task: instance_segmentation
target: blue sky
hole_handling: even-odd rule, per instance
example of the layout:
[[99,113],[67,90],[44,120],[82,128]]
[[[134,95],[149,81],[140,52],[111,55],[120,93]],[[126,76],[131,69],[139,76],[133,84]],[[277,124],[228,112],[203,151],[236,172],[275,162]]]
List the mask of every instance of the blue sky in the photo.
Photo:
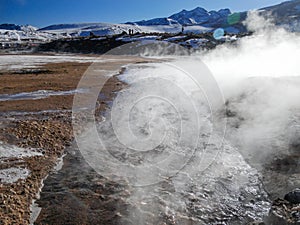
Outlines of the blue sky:
[[0,0],[0,23],[30,24],[35,26],[40,27],[57,23],[94,22],[108,22],[117,23],[168,16],[184,9],[190,10],[198,6],[203,7],[209,10],[224,8],[229,8],[233,11],[242,11],[250,9],[255,9],[283,2],[285,0],[83,0]]

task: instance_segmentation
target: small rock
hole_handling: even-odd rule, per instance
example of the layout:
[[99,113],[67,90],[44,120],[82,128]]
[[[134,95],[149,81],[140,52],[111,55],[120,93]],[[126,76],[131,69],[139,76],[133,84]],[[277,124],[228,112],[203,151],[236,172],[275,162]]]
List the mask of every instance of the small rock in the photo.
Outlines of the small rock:
[[248,224],[250,225],[265,225],[265,223],[261,221],[254,221],[250,223]]
[[284,199],[293,204],[300,204],[300,189],[298,188],[294,190],[285,195]]

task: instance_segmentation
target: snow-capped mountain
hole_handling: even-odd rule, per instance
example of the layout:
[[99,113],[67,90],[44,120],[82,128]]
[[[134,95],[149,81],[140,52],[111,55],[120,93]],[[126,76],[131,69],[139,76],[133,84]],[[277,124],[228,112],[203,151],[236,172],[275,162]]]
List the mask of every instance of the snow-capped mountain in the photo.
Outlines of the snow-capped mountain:
[[[245,26],[241,23],[247,18],[247,12],[232,13],[229,9],[221,9],[217,11],[208,11],[202,7],[198,7],[191,10],[183,10],[170,16],[161,18],[155,18],[150,20],[146,20],[134,22],[129,22],[122,24],[98,23],[61,24],[53,25],[38,29],[28,25],[24,26],[12,24],[4,24],[0,25],[0,42],[9,42],[13,41],[18,43],[23,41],[40,42],[45,42],[57,39],[75,37],[84,37],[92,35],[103,36],[119,34],[132,30],[136,33],[178,33],[182,31],[182,26],[184,26],[184,33],[202,33],[209,32],[217,28],[223,28],[230,33],[237,33],[246,31]],[[273,6],[260,9],[262,15],[268,16],[273,15],[275,23],[278,25],[283,26],[293,31],[300,31],[300,0],[293,0]]]
[[[177,23],[172,24],[158,23],[155,25],[148,25],[126,24],[121,24],[99,23],[84,23],[82,24],[64,24],[52,25],[41,29],[38,31],[43,32],[60,34],[64,34],[70,37],[76,37],[78,36],[83,37],[90,36],[92,32],[92,34],[99,36],[104,36],[111,35],[120,34],[124,32],[128,33],[130,29],[135,33],[177,33],[181,32],[182,26]],[[192,32],[192,28],[196,32],[201,33],[206,32],[212,30],[202,26],[196,25],[187,30]]]
[[101,36],[119,34],[123,32],[128,32],[129,29],[133,29],[135,32],[139,32],[143,31],[136,26],[121,24],[99,23],[80,23],[78,24],[60,24],[48,26],[43,28],[39,29],[40,32],[57,33],[64,33],[68,36],[72,37],[73,36],[79,36],[83,37],[86,36],[90,36],[91,32],[95,35]]
[[270,14],[273,16],[275,24],[278,25],[283,26],[291,30],[292,31],[300,32],[300,0],[292,0],[294,1],[289,1],[281,3],[281,4],[269,7],[263,8],[261,9],[262,13],[263,14],[267,16]]
[[[145,20],[134,22],[129,22],[126,24],[133,24],[143,26],[166,25],[172,25],[177,24],[185,26],[189,26],[198,25],[209,28],[213,28],[213,29],[222,27],[228,32],[232,31],[234,32],[245,31],[245,28],[242,23],[247,17],[247,12],[243,12],[233,13],[228,9],[221,9],[217,11],[207,11],[205,8],[198,7],[190,11],[186,10],[183,10],[180,12],[172,15],[168,17],[151,19],[152,20]],[[268,17],[272,16],[273,19],[276,25],[283,26],[293,31],[300,31],[300,0],[293,0],[291,1],[287,1],[280,4],[260,9],[262,15]]]
[[[118,34],[129,31],[129,29],[133,30],[135,34],[136,32],[145,33],[149,33],[153,32],[160,33],[178,33],[182,31],[182,25],[186,26],[185,32],[201,33],[213,30],[217,27],[222,27],[226,26],[226,22],[228,17],[232,12],[228,9],[222,9],[218,11],[208,11],[200,7],[194,9],[189,11],[185,10],[165,18],[158,18],[145,21],[146,20],[135,22],[128,22],[124,24],[95,23],[69,24],[60,24],[48,26],[39,30],[40,31],[52,33],[64,33],[70,36],[88,36],[92,33],[99,36]],[[238,30],[234,32],[238,32]]]
[[33,33],[37,31],[39,29],[30,25],[24,25],[8,24],[0,24],[0,30],[13,31],[19,31],[17,32],[21,31],[25,33]]
[[56,38],[60,38],[63,36],[56,36],[52,34],[37,31],[39,29],[30,25],[26,25],[6,24],[0,24],[0,42],[5,43],[10,42],[8,43],[12,43],[33,42],[31,43],[37,42],[41,42],[50,41]]
[[0,29],[5,30],[16,30],[20,31],[22,28],[22,26],[14,24],[0,24]]
[[200,25],[206,27],[211,27],[222,26],[226,25],[226,21],[228,17],[231,13],[230,9],[222,9],[218,11],[207,11],[206,9],[199,7],[189,11],[185,10],[183,10],[180,12],[172,15],[166,18],[158,18],[145,21],[146,20],[135,22],[130,22],[127,24],[133,24],[145,26],[154,25],[171,25],[175,24],[184,25]]

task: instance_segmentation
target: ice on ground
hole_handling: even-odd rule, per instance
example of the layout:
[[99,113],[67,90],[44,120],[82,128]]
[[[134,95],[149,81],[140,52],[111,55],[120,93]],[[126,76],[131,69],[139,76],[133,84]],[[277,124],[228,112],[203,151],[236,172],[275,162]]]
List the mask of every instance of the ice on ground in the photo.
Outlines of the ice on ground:
[[118,40],[125,42],[141,41],[154,41],[159,39],[160,37],[161,36],[157,36],[153,35],[155,36],[147,36],[137,37],[139,36],[131,37],[122,37],[115,39]]
[[21,148],[11,145],[4,144],[3,142],[0,142],[0,163],[7,167],[6,168],[0,169],[0,183],[4,183],[9,184],[17,182],[20,179],[26,179],[30,173],[30,169],[20,167],[15,165],[15,163],[21,163],[23,162],[22,158],[27,158],[35,156],[42,156],[42,153],[36,151],[32,149],[29,149]]
[[78,63],[99,62],[110,61],[110,59],[105,59],[97,57],[88,57],[68,55],[57,55],[53,56],[39,55],[0,55],[0,70],[12,70],[34,68],[50,63],[76,62]]
[[165,40],[163,41],[172,42],[176,41],[181,40],[187,37],[188,36],[176,36],[172,37],[164,39]]
[[193,26],[189,26],[185,27],[184,33],[190,33],[199,34],[212,31],[214,29],[212,28],[205,27],[201,26],[195,25]]
[[25,179],[28,177],[29,173],[30,173],[28,169],[25,168],[13,167],[11,168],[0,170],[0,183],[7,183],[9,184],[17,182],[20,179],[24,180]]
[[63,91],[42,90],[40,90],[32,92],[26,92],[14,94],[4,94],[0,95],[0,102],[7,101],[26,100],[31,100],[42,99],[47,98],[51,96],[58,96],[71,95],[77,93],[84,93],[85,91],[86,90],[76,89],[75,90]]
[[10,158],[23,158],[35,156],[40,156],[43,154],[31,149],[19,148],[19,147],[11,145],[4,144],[3,142],[0,142],[0,163],[3,159]]
[[188,46],[193,48],[196,49],[208,42],[208,40],[203,38],[197,38],[193,39],[190,39],[184,42],[178,43],[184,46]]

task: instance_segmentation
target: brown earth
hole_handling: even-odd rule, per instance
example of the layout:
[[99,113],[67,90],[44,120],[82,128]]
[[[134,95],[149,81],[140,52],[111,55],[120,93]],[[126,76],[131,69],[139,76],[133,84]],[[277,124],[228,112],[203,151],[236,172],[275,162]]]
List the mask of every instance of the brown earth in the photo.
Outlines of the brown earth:
[[[11,168],[9,167],[20,166],[28,168],[31,172],[26,180],[20,180],[12,184],[0,183],[0,224],[29,224],[30,216],[30,206],[37,193],[41,187],[41,182],[51,171],[58,159],[63,153],[66,147],[72,144],[73,138],[71,112],[73,101],[73,95],[67,96],[53,96],[48,98],[36,100],[29,100],[7,101],[0,102],[0,140],[4,142],[26,148],[34,148],[39,150],[44,155],[25,158],[21,161],[13,158],[9,159],[1,164],[0,169]],[[53,63],[42,66],[37,70],[27,71],[0,71],[0,94],[12,94],[42,90],[66,91],[76,89],[77,85],[90,63],[79,63],[70,62],[66,63]],[[111,100],[116,92],[124,87],[123,83],[119,81],[117,77],[113,76],[108,80],[101,92],[107,96],[106,100],[101,100],[101,110],[105,110],[107,101]],[[105,71],[116,70],[122,71],[121,66],[132,63],[148,62],[144,59],[135,57],[129,57],[125,60],[99,64]],[[15,111],[20,112],[30,112],[25,115],[18,115],[11,113]],[[48,112],[44,110],[65,110],[63,111]],[[34,112],[40,112],[35,115]]]
[[[43,71],[47,71],[39,74],[15,74],[16,72],[3,72],[0,78],[0,94],[13,94],[25,92],[31,92],[41,90],[66,91],[76,89],[78,83],[81,77],[91,63],[53,63],[43,66]],[[0,112],[15,111],[35,111],[50,110],[70,109],[72,105],[73,96],[52,96],[46,99],[41,99],[32,101],[30,100],[24,100],[0,102]]]

